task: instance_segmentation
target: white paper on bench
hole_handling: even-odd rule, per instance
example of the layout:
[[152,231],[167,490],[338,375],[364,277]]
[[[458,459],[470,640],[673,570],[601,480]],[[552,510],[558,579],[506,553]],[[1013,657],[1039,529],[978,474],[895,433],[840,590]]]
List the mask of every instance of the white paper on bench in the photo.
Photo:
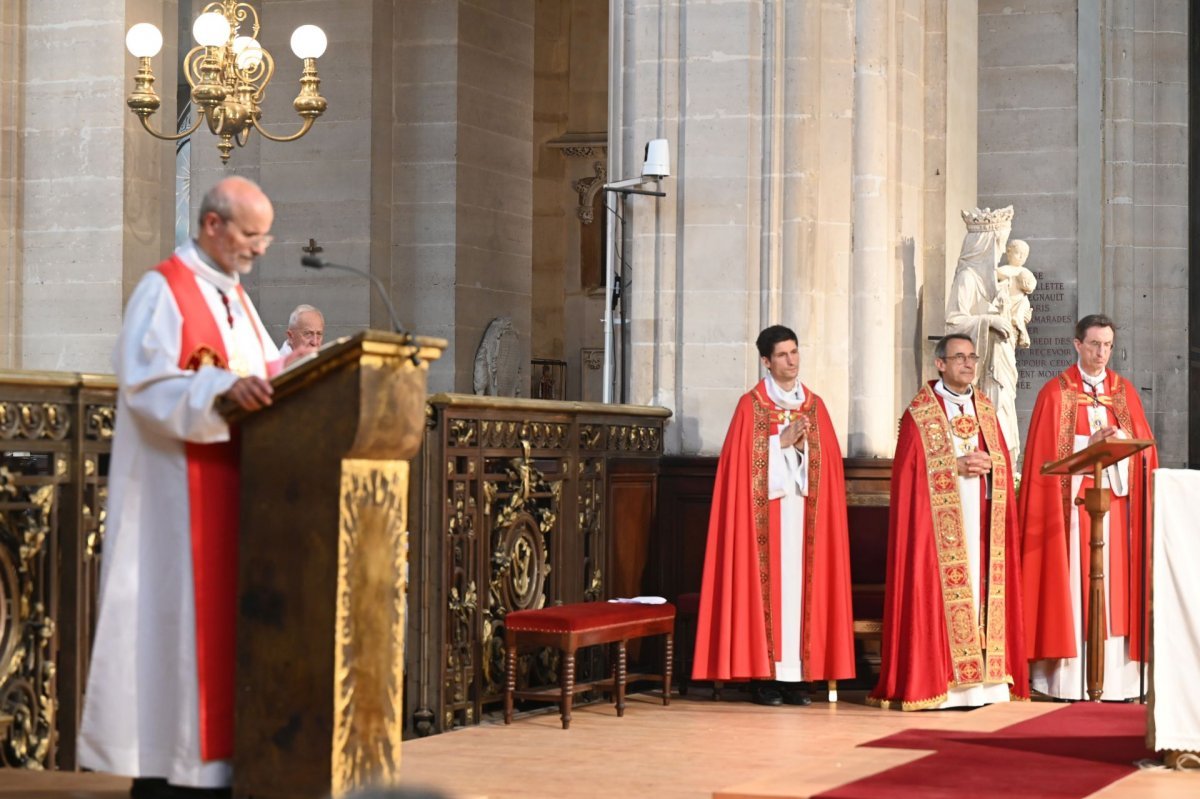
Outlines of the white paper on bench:
[[659,596],[640,596],[631,598],[614,598],[607,601],[614,603],[633,603],[653,605],[666,604],[666,598]]

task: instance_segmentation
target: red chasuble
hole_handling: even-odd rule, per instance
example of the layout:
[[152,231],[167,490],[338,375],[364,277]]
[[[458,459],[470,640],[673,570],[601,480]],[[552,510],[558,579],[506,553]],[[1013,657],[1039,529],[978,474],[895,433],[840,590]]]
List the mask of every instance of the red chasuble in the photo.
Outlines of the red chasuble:
[[979,391],[974,394],[981,449],[992,459],[992,499],[982,502],[980,569],[986,576],[986,595],[979,598],[979,614],[974,606],[951,428],[932,381],[918,392],[901,420],[891,479],[887,575],[879,682],[867,701],[873,704],[915,710],[937,706],[947,699],[949,688],[985,683],[1010,683],[1010,696],[1028,698],[1029,686],[1022,625],[1018,528],[1008,449],[1000,432],[993,405]]
[[[763,381],[741,398],[729,428],[720,457],[714,489],[697,626],[693,679],[702,680],[772,679],[778,655],[774,643],[782,640],[780,620],[771,608],[779,602],[780,571],[779,554],[780,523],[779,502],[768,499],[768,438],[785,425],[785,411],[770,400]],[[830,418],[821,400],[805,386],[805,402],[793,415],[808,416],[809,488],[805,502],[804,561],[801,645],[802,672],[806,680],[846,679],[854,676],[853,621],[851,603],[848,534],[842,456]]]
[[[1050,381],[1040,391],[1032,415],[1026,449],[1019,506],[1023,543],[1025,622],[1029,659],[1078,657],[1070,591],[1083,595],[1083,619],[1087,617],[1088,594],[1081,584],[1071,585],[1069,549],[1070,514],[1080,512],[1074,507],[1070,476],[1042,476],[1041,466],[1073,453],[1075,434],[1086,434],[1087,405],[1100,400],[1123,432],[1131,438],[1153,438],[1138,393],[1125,379],[1108,369],[1103,393],[1096,401],[1085,390],[1077,364]],[[1109,513],[1110,546],[1105,547],[1112,635],[1128,635],[1130,657],[1136,660],[1141,653],[1144,625],[1136,610],[1142,587],[1145,508],[1151,500],[1143,489],[1145,477],[1158,466],[1156,447],[1151,447],[1130,457],[1128,499],[1114,497]],[[1084,554],[1080,577],[1087,584],[1090,520],[1085,511],[1080,518],[1080,552]],[[1083,479],[1080,492],[1092,486],[1092,478]]]
[[[229,759],[233,752],[234,649],[236,616],[237,543],[239,519],[239,445],[235,434],[229,442],[206,444],[185,442],[188,476],[188,496],[194,590],[201,757],[205,760]],[[166,278],[182,317],[179,367],[192,371],[204,366],[227,368],[228,356],[217,322],[200,291],[194,273],[176,255],[156,267]],[[244,304],[246,300],[239,284],[237,288]]]

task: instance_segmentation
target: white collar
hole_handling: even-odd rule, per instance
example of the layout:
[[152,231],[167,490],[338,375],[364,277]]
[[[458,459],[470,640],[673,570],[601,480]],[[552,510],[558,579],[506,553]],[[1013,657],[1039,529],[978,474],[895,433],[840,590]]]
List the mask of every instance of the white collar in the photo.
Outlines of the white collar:
[[949,389],[944,383],[941,378],[934,384],[934,391],[945,400],[958,406],[965,409],[970,404],[972,404],[973,394],[973,387],[969,386],[967,392],[963,394],[956,393]]
[[189,239],[186,243],[177,248],[175,252],[182,262],[200,277],[212,284],[219,290],[223,292],[232,292],[240,282],[240,276],[236,273],[230,275],[218,267],[207,254],[202,251],[194,240]]
[[1107,375],[1107,371],[1103,369],[1099,376],[1092,376],[1085,372],[1080,361],[1077,365],[1083,381],[1094,390],[1104,383]]
[[772,376],[769,374],[765,377],[767,393],[773,402],[781,407],[793,410],[801,407],[805,399],[805,394],[801,382],[797,379],[793,391],[785,391],[774,381]]

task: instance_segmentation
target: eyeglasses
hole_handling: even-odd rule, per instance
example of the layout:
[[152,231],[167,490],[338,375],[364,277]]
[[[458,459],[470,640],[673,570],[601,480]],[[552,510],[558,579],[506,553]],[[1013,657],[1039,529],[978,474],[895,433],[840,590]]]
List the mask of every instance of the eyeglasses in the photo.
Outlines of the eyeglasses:
[[954,355],[944,357],[942,360],[958,365],[962,365],[965,363],[969,363],[973,365],[977,364],[980,359],[979,355],[973,353],[971,354],[958,353]]
[[253,246],[260,247],[264,249],[270,246],[274,240],[274,236],[270,234],[249,234],[231,219],[221,217],[222,222],[236,231],[244,239]]

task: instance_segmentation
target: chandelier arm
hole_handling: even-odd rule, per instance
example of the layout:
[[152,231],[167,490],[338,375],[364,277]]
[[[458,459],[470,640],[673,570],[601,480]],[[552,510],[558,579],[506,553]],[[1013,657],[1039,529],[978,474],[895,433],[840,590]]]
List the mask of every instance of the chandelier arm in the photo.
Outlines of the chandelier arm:
[[164,135],[154,130],[149,126],[147,117],[139,115],[139,118],[144,129],[153,136],[161,140],[170,141],[178,141],[190,135],[195,132],[203,121],[205,116],[203,109],[199,109],[195,123],[187,130],[174,135]]
[[253,127],[265,138],[274,142],[288,142],[297,140],[306,134],[312,128],[315,118],[313,117],[306,117],[299,131],[289,136],[280,137],[274,136],[267,132],[259,123],[257,119],[252,119]]

